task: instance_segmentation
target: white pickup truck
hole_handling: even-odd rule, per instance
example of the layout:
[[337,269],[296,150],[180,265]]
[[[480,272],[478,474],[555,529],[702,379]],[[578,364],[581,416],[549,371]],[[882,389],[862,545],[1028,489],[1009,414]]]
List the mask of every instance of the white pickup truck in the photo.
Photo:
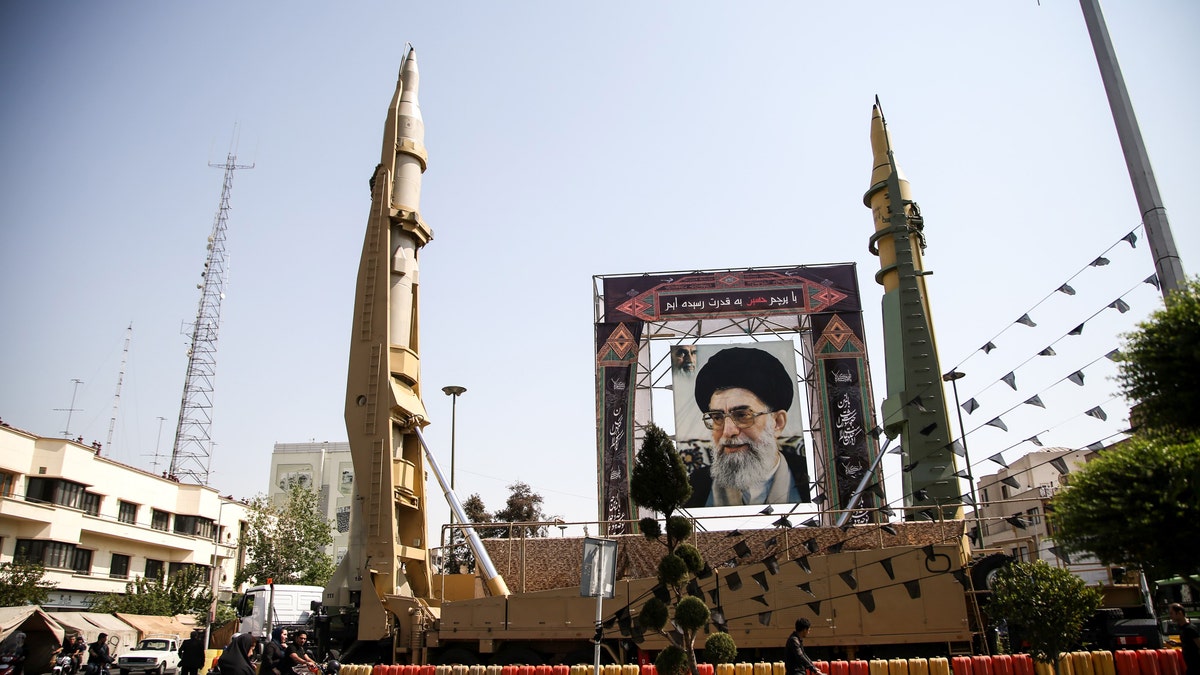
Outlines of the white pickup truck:
[[162,675],[169,673],[176,674],[180,671],[178,650],[180,645],[180,638],[176,635],[152,635],[140,641],[133,650],[118,657],[116,667],[121,675],[147,674]]

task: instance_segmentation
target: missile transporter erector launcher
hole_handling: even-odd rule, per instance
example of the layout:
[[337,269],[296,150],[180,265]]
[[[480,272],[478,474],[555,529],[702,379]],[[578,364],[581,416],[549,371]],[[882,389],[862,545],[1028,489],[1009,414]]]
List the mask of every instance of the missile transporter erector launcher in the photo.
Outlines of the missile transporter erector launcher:
[[[459,524],[468,521],[420,432],[429,422],[422,400],[419,351],[419,251],[432,240],[432,231],[420,216],[421,179],[427,163],[415,51],[407,52],[387,115],[381,160],[370,178],[371,207],[358,275],[351,339],[345,415],[355,477],[349,548],[324,592],[316,627],[321,648],[340,648],[345,663],[589,663],[597,634],[595,597],[580,597],[581,539],[480,540],[469,527],[464,530],[475,555],[480,584],[461,583],[461,575],[434,575],[427,526],[428,473],[437,477]],[[752,530],[735,550],[734,532],[702,532],[695,542],[717,569],[696,581],[695,590],[719,609],[710,630],[729,630],[745,657],[777,658],[796,617],[811,619],[810,647],[853,654],[869,648],[875,653],[946,653],[950,645],[970,645],[968,547],[958,519],[933,522],[876,524],[848,527]],[[619,536],[617,596],[603,600],[599,640],[609,661],[623,662],[666,647],[666,640],[638,631],[637,620],[645,601],[656,594],[659,547],[641,536]],[[522,587],[512,594],[493,564],[493,556]],[[481,589],[455,596],[449,589]]]

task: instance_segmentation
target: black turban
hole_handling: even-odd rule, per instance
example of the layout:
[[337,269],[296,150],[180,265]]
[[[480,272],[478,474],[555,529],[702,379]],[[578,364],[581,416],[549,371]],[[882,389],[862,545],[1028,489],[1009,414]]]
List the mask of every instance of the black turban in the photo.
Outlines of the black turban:
[[694,391],[695,401],[701,411],[707,411],[713,394],[720,390],[735,388],[745,389],[753,393],[772,410],[788,410],[792,404],[795,384],[782,363],[775,357],[764,350],[753,348],[728,348],[715,353],[697,373]]

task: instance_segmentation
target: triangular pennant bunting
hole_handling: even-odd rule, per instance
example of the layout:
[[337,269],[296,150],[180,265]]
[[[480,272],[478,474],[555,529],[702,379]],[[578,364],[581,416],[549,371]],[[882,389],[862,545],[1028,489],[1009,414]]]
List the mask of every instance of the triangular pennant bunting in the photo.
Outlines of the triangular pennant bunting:
[[1129,311],[1130,307],[1123,299],[1119,298],[1108,305],[1108,309],[1109,308],[1117,309],[1119,313],[1125,313]]
[[997,453],[987,458],[990,461],[997,463],[1006,468],[1008,467],[1008,463],[1004,460],[1001,453]]
[[1086,446],[1086,449],[1093,451],[1098,451],[1103,450],[1105,446],[1102,441],[1098,441],[1093,443]]
[[873,598],[873,593],[869,590],[861,592],[857,592],[857,596],[860,602],[869,614],[875,610],[875,602]]
[[1084,414],[1094,418],[1099,419],[1103,421],[1107,420],[1107,413],[1099,406],[1097,406],[1085,412]]
[[987,354],[996,349],[996,345],[990,341],[980,348]]
[[858,584],[852,569],[839,573],[839,575],[845,584],[852,590],[856,589]]
[[980,405],[975,398],[971,398],[961,405],[962,409],[969,414],[971,414],[980,407]]
[[1040,356],[1053,356],[1057,354],[1052,347],[1048,346],[1037,354]]
[[1000,478],[1001,482],[1015,489],[1020,489],[1021,485],[1015,477],[1007,476],[1008,477]]
[[817,601],[815,602],[807,603],[807,605],[814,614],[819,616],[820,614],[821,601]]
[[1065,461],[1061,456],[1050,460],[1050,464],[1062,475],[1069,473],[1069,469]]
[[1035,394],[1035,395],[1023,402],[1025,404],[1031,405],[1039,407],[1044,408],[1046,407],[1040,398],[1040,396]]
[[1119,349],[1113,349],[1104,356],[1114,362],[1118,361],[1120,357],[1120,353]]
[[1009,386],[1015,391],[1017,388],[1015,384],[1015,373],[1010,371],[1000,379],[1004,382]]
[[1015,515],[1005,519],[1008,522],[1018,529],[1024,530],[1028,528],[1024,520],[1018,515]]
[[1160,282],[1157,274],[1153,274],[1146,278],[1143,282],[1151,285],[1155,287],[1156,289],[1161,290]]
[[1131,232],[1121,239],[1125,241],[1130,244],[1131,248],[1136,248],[1137,237],[1135,232]]
[[1076,327],[1067,333],[1068,335],[1075,336],[1082,334],[1084,328],[1084,324],[1080,324]]
[[815,597],[815,593],[811,589],[811,582],[803,582],[805,583],[798,584],[797,587],[804,592],[813,597]]
[[1016,320],[1016,322],[1030,327],[1034,327],[1037,325],[1030,317],[1027,313]]
[[1044,447],[1044,446],[1037,434],[1026,439],[1028,441],[1039,447]]
[[751,600],[758,602],[766,606],[770,606],[766,599],[765,600],[765,596],[760,594],[752,597]]
[[1069,284],[1063,283],[1056,291],[1069,295],[1075,295],[1076,291]]
[[765,592],[770,590],[766,578],[765,572],[759,572],[752,575],[752,578],[762,589]]
[[984,425],[991,426],[1002,429],[1004,431],[1009,431],[1007,426],[998,416],[989,421]]
[[772,613],[771,611],[760,612],[758,616],[760,624],[765,626],[769,626],[771,621]]
[[1073,373],[1067,376],[1068,380],[1082,387],[1084,383],[1084,374],[1078,370]]
[[880,563],[889,577],[889,579],[894,580],[895,576],[893,564],[891,558],[885,558],[880,561]]
[[911,599],[917,599],[921,597],[921,589],[919,580],[913,580],[911,581],[907,581],[903,584]]
[[1089,265],[1093,267],[1106,266],[1111,262],[1107,259],[1102,256],[1094,260],[1091,264]]
[[960,438],[960,440],[955,440],[950,444],[950,448],[953,453],[961,457],[965,458],[966,454],[966,450],[964,445]]

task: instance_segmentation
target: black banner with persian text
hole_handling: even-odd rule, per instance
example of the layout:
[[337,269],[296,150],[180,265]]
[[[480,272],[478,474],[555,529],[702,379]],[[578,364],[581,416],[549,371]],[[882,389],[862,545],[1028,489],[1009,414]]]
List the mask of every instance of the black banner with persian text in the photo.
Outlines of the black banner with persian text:
[[636,509],[630,500],[629,479],[634,460],[634,379],[636,371],[638,347],[642,327],[640,321],[632,324],[618,323],[596,323],[598,403],[598,444],[602,449],[600,467],[601,515],[607,529],[604,535],[628,534],[631,530],[625,522],[633,519]]
[[[829,509],[842,509],[847,506],[855,490],[869,470],[877,454],[875,439],[870,433],[873,425],[870,403],[871,397],[860,313],[848,315],[834,314],[813,316],[814,355],[817,361],[818,384],[824,404],[821,428],[824,439],[825,465],[834,477],[835,488],[830,496]],[[882,494],[882,483],[875,491],[867,490],[856,506],[850,522],[865,523],[871,519],[869,511],[877,506],[876,496]],[[878,474],[874,480],[882,481]]]

